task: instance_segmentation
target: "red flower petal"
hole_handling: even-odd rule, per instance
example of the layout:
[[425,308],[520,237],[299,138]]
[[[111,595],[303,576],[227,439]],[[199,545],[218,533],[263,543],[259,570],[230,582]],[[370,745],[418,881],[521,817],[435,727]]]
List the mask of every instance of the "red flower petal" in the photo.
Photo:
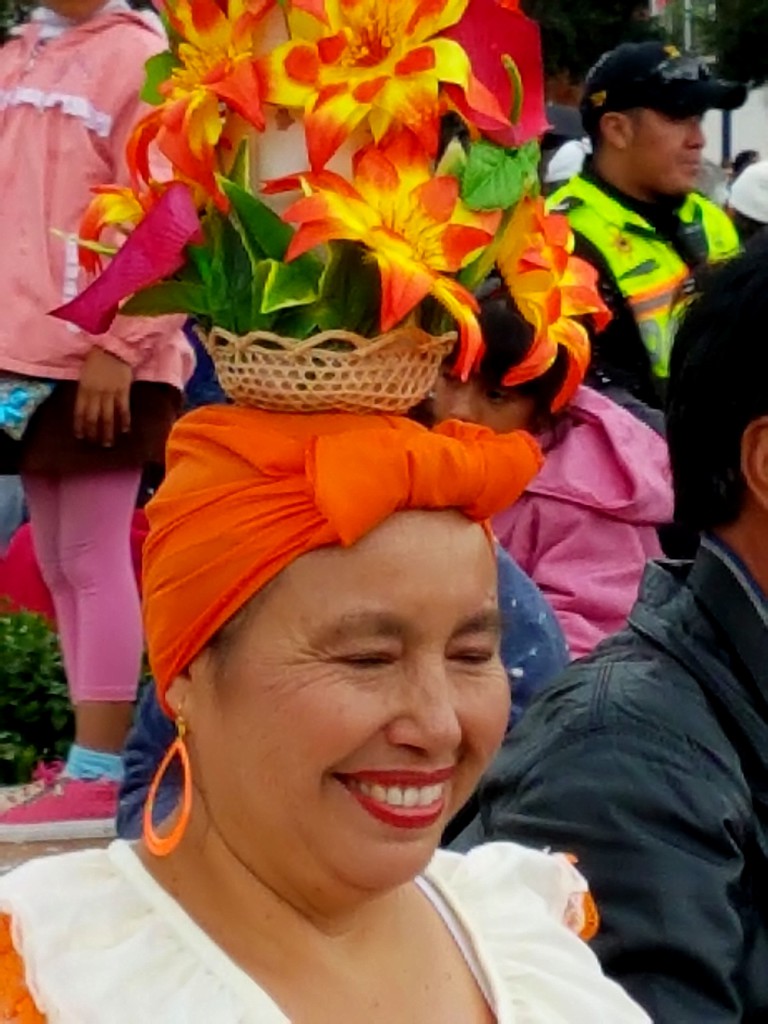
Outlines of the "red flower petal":
[[442,234],[442,245],[449,272],[455,272],[459,270],[469,254],[486,246],[490,243],[492,237],[486,232],[476,227],[460,225],[449,225]]
[[353,159],[353,170],[355,179],[370,186],[380,192],[396,193],[400,186],[400,178],[397,168],[382,150],[374,146],[368,146],[356,153]]
[[321,61],[327,65],[331,65],[335,63],[347,48],[347,40],[344,32],[338,32],[336,35],[320,39],[317,44],[317,48]]
[[459,198],[459,183],[456,178],[446,175],[442,175],[426,182],[413,191],[415,195],[430,218],[439,223],[444,223],[449,220],[453,213]]
[[265,129],[265,120],[262,104],[262,97],[265,91],[264,84],[260,76],[255,62],[246,61],[238,64],[232,73],[212,88],[213,92],[252,125],[261,131]]
[[377,253],[376,257],[380,268],[382,293],[381,300],[381,329],[384,333],[400,323],[430,292],[435,278],[428,270],[414,267],[406,271],[401,267],[389,262],[383,254]]
[[546,331],[537,336],[523,361],[510,369],[503,379],[502,384],[506,387],[515,387],[538,378],[550,369],[557,357],[558,351],[558,344],[548,336]]
[[320,71],[320,61],[316,48],[309,45],[299,45],[292,48],[287,55],[284,62],[285,71],[288,77],[303,84],[312,85],[316,82]]
[[226,212],[229,208],[228,202],[221,192],[215,178],[216,163],[214,149],[210,146],[200,159],[190,149],[185,136],[180,133],[162,131],[158,137],[157,144],[159,149],[171,163],[180,175],[190,181],[198,183],[209,195],[213,196],[219,208]]
[[463,116],[500,145],[514,147],[541,136],[548,126],[545,108],[543,64],[539,26],[515,6],[502,0],[470,0],[462,20],[442,34],[446,37],[458,41],[469,56],[474,75],[484,87],[482,97],[488,92],[497,99],[504,115],[509,117],[513,104],[512,83],[503,62],[505,56],[511,58],[516,64],[524,85],[523,104],[517,125],[494,128],[476,117],[489,114],[481,108],[486,104],[484,98],[479,109],[474,106],[470,93],[465,98],[459,90],[451,89],[449,94]]
[[413,34],[420,21],[427,17],[438,15],[442,12],[446,5],[446,0],[421,0],[409,21],[405,29],[405,35],[409,36]]
[[404,58],[395,65],[395,74],[398,76],[404,76],[410,74],[425,72],[431,70],[435,67],[436,61],[434,52],[432,48],[428,46],[424,46],[413,50]]
[[586,328],[581,324],[569,318],[562,318],[551,329],[557,345],[565,348],[568,355],[568,366],[566,376],[558,393],[554,398],[552,404],[552,412],[558,412],[570,402],[578,388],[582,384],[591,360],[591,348]]
[[261,191],[268,195],[300,190],[304,180],[314,189],[336,192],[341,195],[360,200],[359,193],[347,180],[334,172],[326,170],[315,172],[297,173],[263,183]]
[[362,83],[355,88],[352,93],[354,99],[361,103],[371,103],[389,80],[386,76],[381,76],[374,79]]
[[162,110],[157,109],[152,111],[137,124],[127,144],[126,157],[134,186],[137,187],[140,181],[149,182],[151,175],[148,152],[149,147],[156,137],[161,127],[163,115]]
[[345,223],[333,218],[329,218],[325,220],[302,224],[292,238],[285,256],[286,263],[291,261],[320,245],[327,243],[331,239],[345,239],[349,233],[349,228]]
[[329,23],[325,7],[325,0],[292,0],[292,5],[295,9],[304,11],[314,17],[323,24],[328,25]]
[[[311,168],[316,171],[324,167],[354,130],[365,115],[366,107],[354,101],[347,91],[346,86],[342,84],[338,93],[335,88],[331,96],[331,90],[324,90],[318,98],[314,108],[305,115],[304,122],[308,156]],[[333,102],[338,96],[343,96],[338,104]]]
[[297,199],[282,215],[282,219],[288,223],[295,223],[300,224],[328,219],[328,201],[325,195],[315,194]]
[[206,35],[221,27],[222,22],[226,16],[221,7],[213,0],[196,0],[188,5],[192,23],[197,31],[202,35]]

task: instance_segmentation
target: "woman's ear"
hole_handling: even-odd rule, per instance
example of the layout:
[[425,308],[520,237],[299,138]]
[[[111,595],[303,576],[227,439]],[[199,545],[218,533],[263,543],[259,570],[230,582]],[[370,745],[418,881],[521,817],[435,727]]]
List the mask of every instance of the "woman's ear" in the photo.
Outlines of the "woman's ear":
[[191,698],[192,688],[192,682],[189,670],[185,670],[174,679],[165,694],[166,702],[176,718],[180,718],[189,724],[189,718],[188,709],[193,702]]

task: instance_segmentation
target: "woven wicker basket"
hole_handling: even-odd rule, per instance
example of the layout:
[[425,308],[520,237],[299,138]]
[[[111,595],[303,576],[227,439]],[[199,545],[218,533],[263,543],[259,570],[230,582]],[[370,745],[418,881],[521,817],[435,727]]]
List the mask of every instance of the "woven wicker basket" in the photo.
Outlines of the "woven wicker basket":
[[416,327],[406,326],[371,340],[343,330],[325,332],[302,341],[286,338],[267,332],[256,332],[240,337],[215,327],[205,338],[205,344],[214,361],[220,385],[236,404],[279,412],[312,412],[335,411],[359,413],[377,412],[397,414],[405,413],[425,398],[435,383],[441,363],[455,345],[456,333],[435,337]]

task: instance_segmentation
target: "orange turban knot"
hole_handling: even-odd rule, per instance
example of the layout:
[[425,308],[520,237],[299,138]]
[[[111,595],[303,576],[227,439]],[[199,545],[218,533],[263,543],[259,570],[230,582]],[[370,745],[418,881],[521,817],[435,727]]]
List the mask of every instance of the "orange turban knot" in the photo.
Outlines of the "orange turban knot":
[[487,429],[453,421],[431,431],[405,418],[382,416],[274,414],[240,407],[204,407],[180,419],[169,441],[167,477],[148,509],[150,528],[144,555],[144,614],[150,660],[161,698],[171,683],[237,610],[293,560],[316,548],[331,545],[350,546],[399,509],[457,509],[474,521],[482,521],[516,501],[540,467],[542,459],[535,441],[526,434],[495,435]]

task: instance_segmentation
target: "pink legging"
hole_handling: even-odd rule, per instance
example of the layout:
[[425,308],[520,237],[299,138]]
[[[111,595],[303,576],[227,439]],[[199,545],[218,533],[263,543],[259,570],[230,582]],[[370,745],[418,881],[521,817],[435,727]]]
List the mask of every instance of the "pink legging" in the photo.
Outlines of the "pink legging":
[[140,481],[140,470],[128,470],[68,476],[60,478],[25,475],[23,481],[29,509],[33,543],[42,574],[51,593],[57,617],[63,657],[73,706],[83,702],[113,702],[134,701],[137,692],[142,652],[142,634],[139,596],[130,553],[130,528]]

